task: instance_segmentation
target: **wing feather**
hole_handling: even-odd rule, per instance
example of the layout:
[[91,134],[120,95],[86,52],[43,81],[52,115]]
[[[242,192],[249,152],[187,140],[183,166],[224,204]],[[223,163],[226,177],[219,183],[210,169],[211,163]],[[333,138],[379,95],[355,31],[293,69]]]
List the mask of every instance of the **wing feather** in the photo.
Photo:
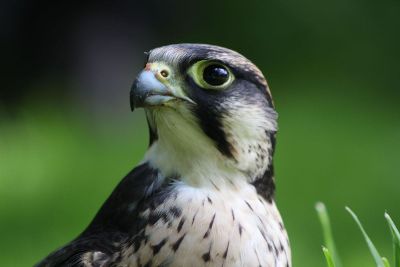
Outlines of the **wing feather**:
[[146,199],[159,189],[163,183],[163,179],[157,170],[150,167],[147,163],[143,163],[135,168],[125,176],[102,206],[88,227],[74,240],[68,244],[52,253],[35,266],[37,267],[68,266],[110,266],[120,255],[122,248],[127,242],[131,242],[139,233],[144,226],[145,222],[139,218],[138,214],[145,203]]

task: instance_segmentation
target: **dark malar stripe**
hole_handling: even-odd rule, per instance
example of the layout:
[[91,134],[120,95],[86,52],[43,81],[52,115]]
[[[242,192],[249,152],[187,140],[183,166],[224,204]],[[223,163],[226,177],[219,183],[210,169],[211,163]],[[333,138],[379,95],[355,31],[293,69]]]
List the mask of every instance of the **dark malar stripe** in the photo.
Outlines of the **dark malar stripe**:
[[186,81],[191,88],[189,97],[194,100],[197,104],[194,108],[194,112],[197,118],[201,128],[206,135],[212,140],[213,140],[217,148],[221,153],[229,158],[234,158],[232,153],[233,147],[227,140],[226,134],[223,130],[222,121],[222,115],[224,112],[220,110],[219,103],[223,102],[221,98],[225,97],[221,92],[217,93],[217,94],[211,90],[205,90],[201,88],[194,82],[192,78],[188,74]]
[[197,116],[199,117],[200,124],[202,129],[207,136],[214,141],[218,149],[221,153],[229,158],[233,158],[232,150],[233,150],[232,146],[227,140],[226,135],[222,128],[222,124],[220,120],[222,119],[220,116],[212,112],[206,108],[204,109],[200,108],[197,112]]

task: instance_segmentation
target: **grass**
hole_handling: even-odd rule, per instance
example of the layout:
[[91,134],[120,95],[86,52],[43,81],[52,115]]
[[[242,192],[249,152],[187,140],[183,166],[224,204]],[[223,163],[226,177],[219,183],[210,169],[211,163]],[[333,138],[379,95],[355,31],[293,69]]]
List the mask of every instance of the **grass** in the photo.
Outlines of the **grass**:
[[[368,235],[363,226],[357,215],[347,206],[346,209],[356,223],[360,230],[366,242],[373,259],[377,267],[400,267],[400,234],[395,224],[387,212],[384,216],[388,223],[392,238],[394,265],[391,265],[389,261],[386,257],[381,256],[373,242]],[[322,227],[324,239],[326,246],[321,247],[326,260],[328,267],[337,267],[341,266],[341,264],[336,247],[334,242],[333,235],[329,218],[327,210],[323,203],[317,203],[316,208]]]
[[327,261],[329,267],[334,267],[332,266],[341,267],[341,263],[337,252],[333,237],[330,221],[327,210],[324,204],[320,202],[316,204],[316,208],[318,216],[320,221],[323,226],[323,234],[324,240],[326,247],[323,247],[323,252]]

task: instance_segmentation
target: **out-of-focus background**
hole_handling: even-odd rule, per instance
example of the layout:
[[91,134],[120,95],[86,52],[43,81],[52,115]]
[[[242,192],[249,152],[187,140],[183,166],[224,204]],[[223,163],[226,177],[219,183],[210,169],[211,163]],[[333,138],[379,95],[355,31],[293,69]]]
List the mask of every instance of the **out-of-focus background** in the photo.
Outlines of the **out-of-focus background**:
[[388,211],[396,222],[400,225],[400,2],[396,0],[370,1],[363,0],[313,1],[183,1],[37,1],[19,0],[0,2],[0,67],[2,76],[0,90],[0,255],[2,266],[30,266],[54,249],[70,240],[83,230],[120,179],[139,162],[147,146],[147,129],[142,111],[130,112],[128,95],[131,83],[144,63],[144,51],[166,44],[185,42],[211,43],[228,47],[244,54],[261,68],[268,79],[280,117],[276,157],[277,201],[286,224],[292,245],[294,267],[323,266],[324,260],[321,252],[322,236],[314,208],[315,201],[324,201],[329,208],[336,240],[345,266],[360,267],[374,266],[358,228],[344,210],[345,205],[352,206],[383,255],[391,256],[390,235],[383,217],[384,211]]

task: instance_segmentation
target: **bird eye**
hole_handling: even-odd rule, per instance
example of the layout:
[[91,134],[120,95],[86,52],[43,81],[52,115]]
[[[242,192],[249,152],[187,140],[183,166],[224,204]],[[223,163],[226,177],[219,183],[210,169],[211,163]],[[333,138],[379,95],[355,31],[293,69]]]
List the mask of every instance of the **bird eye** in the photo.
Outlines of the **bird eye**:
[[227,69],[223,66],[222,65],[212,64],[204,68],[203,73],[203,80],[209,84],[213,86],[218,86],[222,85],[228,81],[229,79],[229,73]]
[[205,89],[217,89],[219,90],[227,88],[232,82],[234,77],[229,68],[218,62],[208,61],[199,61],[194,64],[189,70],[189,75],[193,78],[197,85]]

